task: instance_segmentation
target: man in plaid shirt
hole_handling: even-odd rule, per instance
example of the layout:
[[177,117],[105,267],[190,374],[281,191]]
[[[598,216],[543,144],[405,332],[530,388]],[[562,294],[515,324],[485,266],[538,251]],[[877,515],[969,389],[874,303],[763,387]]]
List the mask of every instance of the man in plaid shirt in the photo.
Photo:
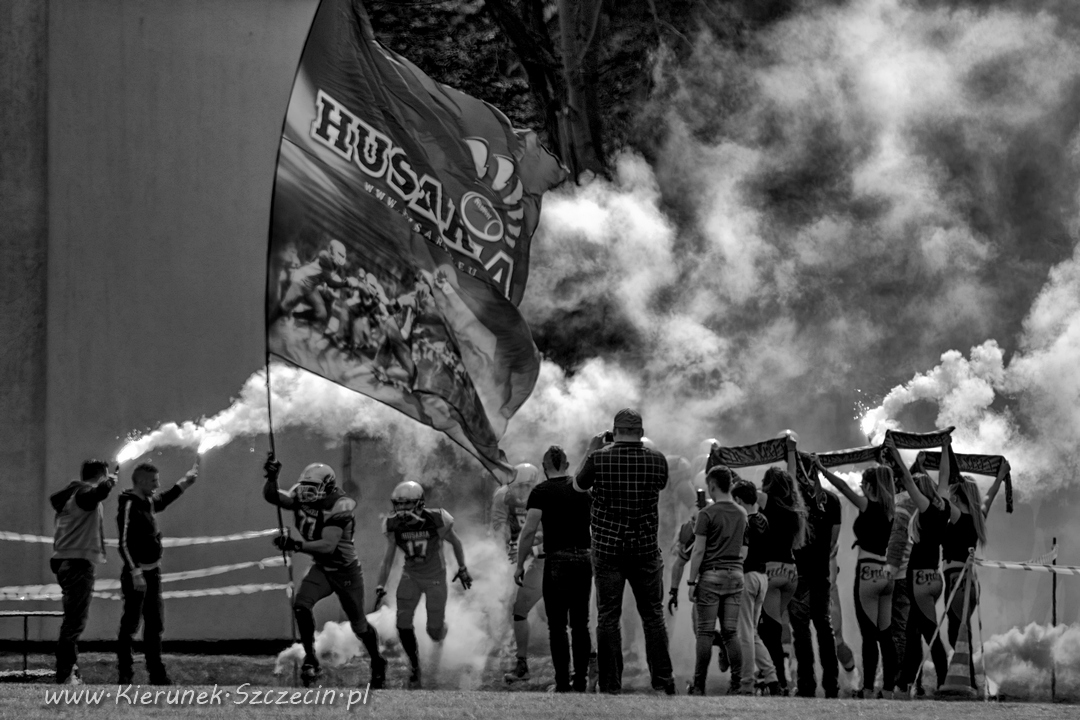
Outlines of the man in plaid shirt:
[[612,433],[601,433],[591,440],[586,458],[574,481],[575,490],[592,492],[591,519],[593,566],[597,596],[598,616],[597,634],[599,682],[601,692],[621,693],[622,660],[620,622],[625,584],[629,581],[641,618],[653,688],[673,695],[675,688],[663,610],[663,564],[657,539],[659,494],[668,483],[668,465],[664,455],[642,445],[643,428],[641,415],[633,409],[623,409],[615,415]]

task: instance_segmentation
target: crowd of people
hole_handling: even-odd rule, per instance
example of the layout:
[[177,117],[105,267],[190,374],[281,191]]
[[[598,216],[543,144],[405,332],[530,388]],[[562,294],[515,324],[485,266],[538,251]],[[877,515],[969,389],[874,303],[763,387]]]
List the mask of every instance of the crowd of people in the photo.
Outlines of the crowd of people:
[[[936,481],[923,469],[921,453],[909,467],[887,437],[880,462],[862,472],[860,493],[814,456],[796,453],[790,436],[786,468],[768,467],[759,487],[709,455],[691,516],[676,529],[666,594],[659,498],[670,482],[669,459],[645,441],[642,415],[630,408],[616,413],[611,430],[594,436],[574,473],[561,446],[547,448],[539,469],[527,462],[517,466],[513,482],[498,488],[493,499],[492,531],[505,543],[517,588],[511,611],[516,662],[503,678],[509,683],[529,679],[529,613],[542,599],[546,611],[555,692],[622,692],[624,590],[629,584],[642,631],[651,688],[669,695],[677,694],[665,608],[674,615],[682,595],[691,604],[695,641],[694,673],[685,692],[703,696],[715,652],[729,679],[727,694],[817,696],[819,666],[824,697],[839,697],[839,669],[852,670],[855,660],[841,633],[836,564],[842,496],[859,511],[853,529],[858,552],[852,589],[861,639],[862,683],[857,698],[922,696],[923,643],[928,644],[938,686],[946,680],[946,654],[937,623],[936,602],[947,592],[948,641],[955,648],[961,627],[968,624],[978,595],[964,569],[972,549],[986,543],[986,516],[1001,484],[997,480],[983,499],[976,484],[952,469],[946,433]],[[264,499],[293,513],[299,540],[286,531],[273,541],[281,551],[307,553],[314,560],[293,597],[293,610],[304,651],[301,678],[305,686],[317,685],[322,673],[315,649],[314,604],[334,594],[369,656],[371,688],[385,687],[387,666],[375,628],[366,620],[363,577],[354,543],[356,503],[338,488],[333,470],[320,462],[307,467],[289,492],[277,487],[281,464],[271,455],[265,466]],[[427,610],[426,632],[438,649],[447,632],[446,607],[450,583],[472,586],[463,545],[446,510],[426,507],[423,485],[405,480],[391,494],[393,513],[383,521],[387,548],[377,578],[374,610],[384,601],[393,563],[400,550],[405,564],[396,589],[396,630],[411,667],[407,687],[423,687],[414,616],[422,596]],[[131,638],[142,618],[150,683],[169,684],[160,650],[163,627],[158,566],[162,548],[154,517],[197,479],[197,466],[167,492],[159,492],[157,468],[143,463],[132,472],[133,487],[122,495],[118,520],[124,602],[118,645],[118,679],[131,682]],[[77,640],[86,623],[96,565],[104,556],[101,504],[117,480],[104,462],[87,461],[80,480],[51,497],[57,518],[53,569],[62,588],[65,617],[57,649],[56,681],[78,683]],[[794,690],[789,687],[786,634],[794,648]],[[449,579],[442,544],[451,545],[457,572]],[[589,619],[596,606],[595,649]]]

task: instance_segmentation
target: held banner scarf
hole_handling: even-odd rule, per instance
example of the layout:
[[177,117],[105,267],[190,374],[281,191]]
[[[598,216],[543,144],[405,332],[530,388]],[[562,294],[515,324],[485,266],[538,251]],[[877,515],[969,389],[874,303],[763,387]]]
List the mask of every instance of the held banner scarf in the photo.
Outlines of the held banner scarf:
[[565,178],[565,169],[539,143],[535,133],[515,129],[501,112],[481,101],[433,81],[413,64],[378,44],[360,0],[323,0],[316,12],[293,87],[280,146],[272,209],[266,309],[268,352],[382,402],[448,435],[505,482],[513,472],[497,444],[509,420],[530,394],[539,372],[539,355],[517,306],[526,285],[530,238],[538,222],[541,194]]

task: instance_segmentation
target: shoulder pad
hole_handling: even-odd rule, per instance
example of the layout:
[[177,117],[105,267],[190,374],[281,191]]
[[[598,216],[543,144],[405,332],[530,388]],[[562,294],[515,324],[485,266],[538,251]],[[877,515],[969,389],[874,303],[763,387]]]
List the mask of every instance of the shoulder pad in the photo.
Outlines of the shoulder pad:
[[346,496],[342,496],[337,498],[326,512],[330,515],[352,514],[356,507],[356,502],[351,498]]

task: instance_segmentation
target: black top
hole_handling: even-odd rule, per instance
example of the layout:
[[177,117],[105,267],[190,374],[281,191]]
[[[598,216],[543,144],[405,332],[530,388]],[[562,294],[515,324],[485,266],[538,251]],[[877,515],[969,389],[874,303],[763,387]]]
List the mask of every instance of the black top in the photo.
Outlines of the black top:
[[888,517],[883,503],[879,501],[872,501],[868,500],[867,510],[862,511],[856,519],[853,527],[855,538],[855,545],[868,552],[882,556],[886,554],[892,526],[892,521]]
[[808,512],[807,542],[803,547],[795,551],[795,561],[801,574],[828,575],[832,546],[832,533],[834,527],[842,523],[842,510],[839,499],[831,493],[823,490],[818,496],[807,502]]
[[769,522],[761,512],[757,512],[748,516],[746,534],[747,554],[743,563],[743,572],[759,572],[764,573],[766,569],[765,550],[768,542]]
[[179,483],[164,491],[145,499],[136,494],[133,490],[126,490],[119,496],[118,521],[119,550],[126,568],[130,570],[139,565],[151,565],[159,561],[162,555],[162,534],[158,528],[154,514],[162,511],[183,494],[183,488]]
[[546,480],[533,489],[527,500],[527,509],[537,509],[541,511],[545,554],[571,549],[587,549],[591,547],[590,528],[590,498],[588,494],[574,490],[570,477]]
[[950,510],[948,504],[942,503],[941,508],[932,504],[924,511],[919,511],[915,520],[917,524],[919,537],[918,542],[913,543],[908,564],[909,569],[925,570],[938,568],[940,559],[942,539],[948,532]]
[[960,517],[955,524],[945,532],[942,541],[942,554],[945,562],[967,562],[970,549],[978,544],[978,536],[970,513],[961,513]]
[[793,547],[798,531],[798,514],[793,510],[782,507],[771,498],[761,511],[768,523],[769,532],[765,537],[762,554],[764,562],[794,563]]

